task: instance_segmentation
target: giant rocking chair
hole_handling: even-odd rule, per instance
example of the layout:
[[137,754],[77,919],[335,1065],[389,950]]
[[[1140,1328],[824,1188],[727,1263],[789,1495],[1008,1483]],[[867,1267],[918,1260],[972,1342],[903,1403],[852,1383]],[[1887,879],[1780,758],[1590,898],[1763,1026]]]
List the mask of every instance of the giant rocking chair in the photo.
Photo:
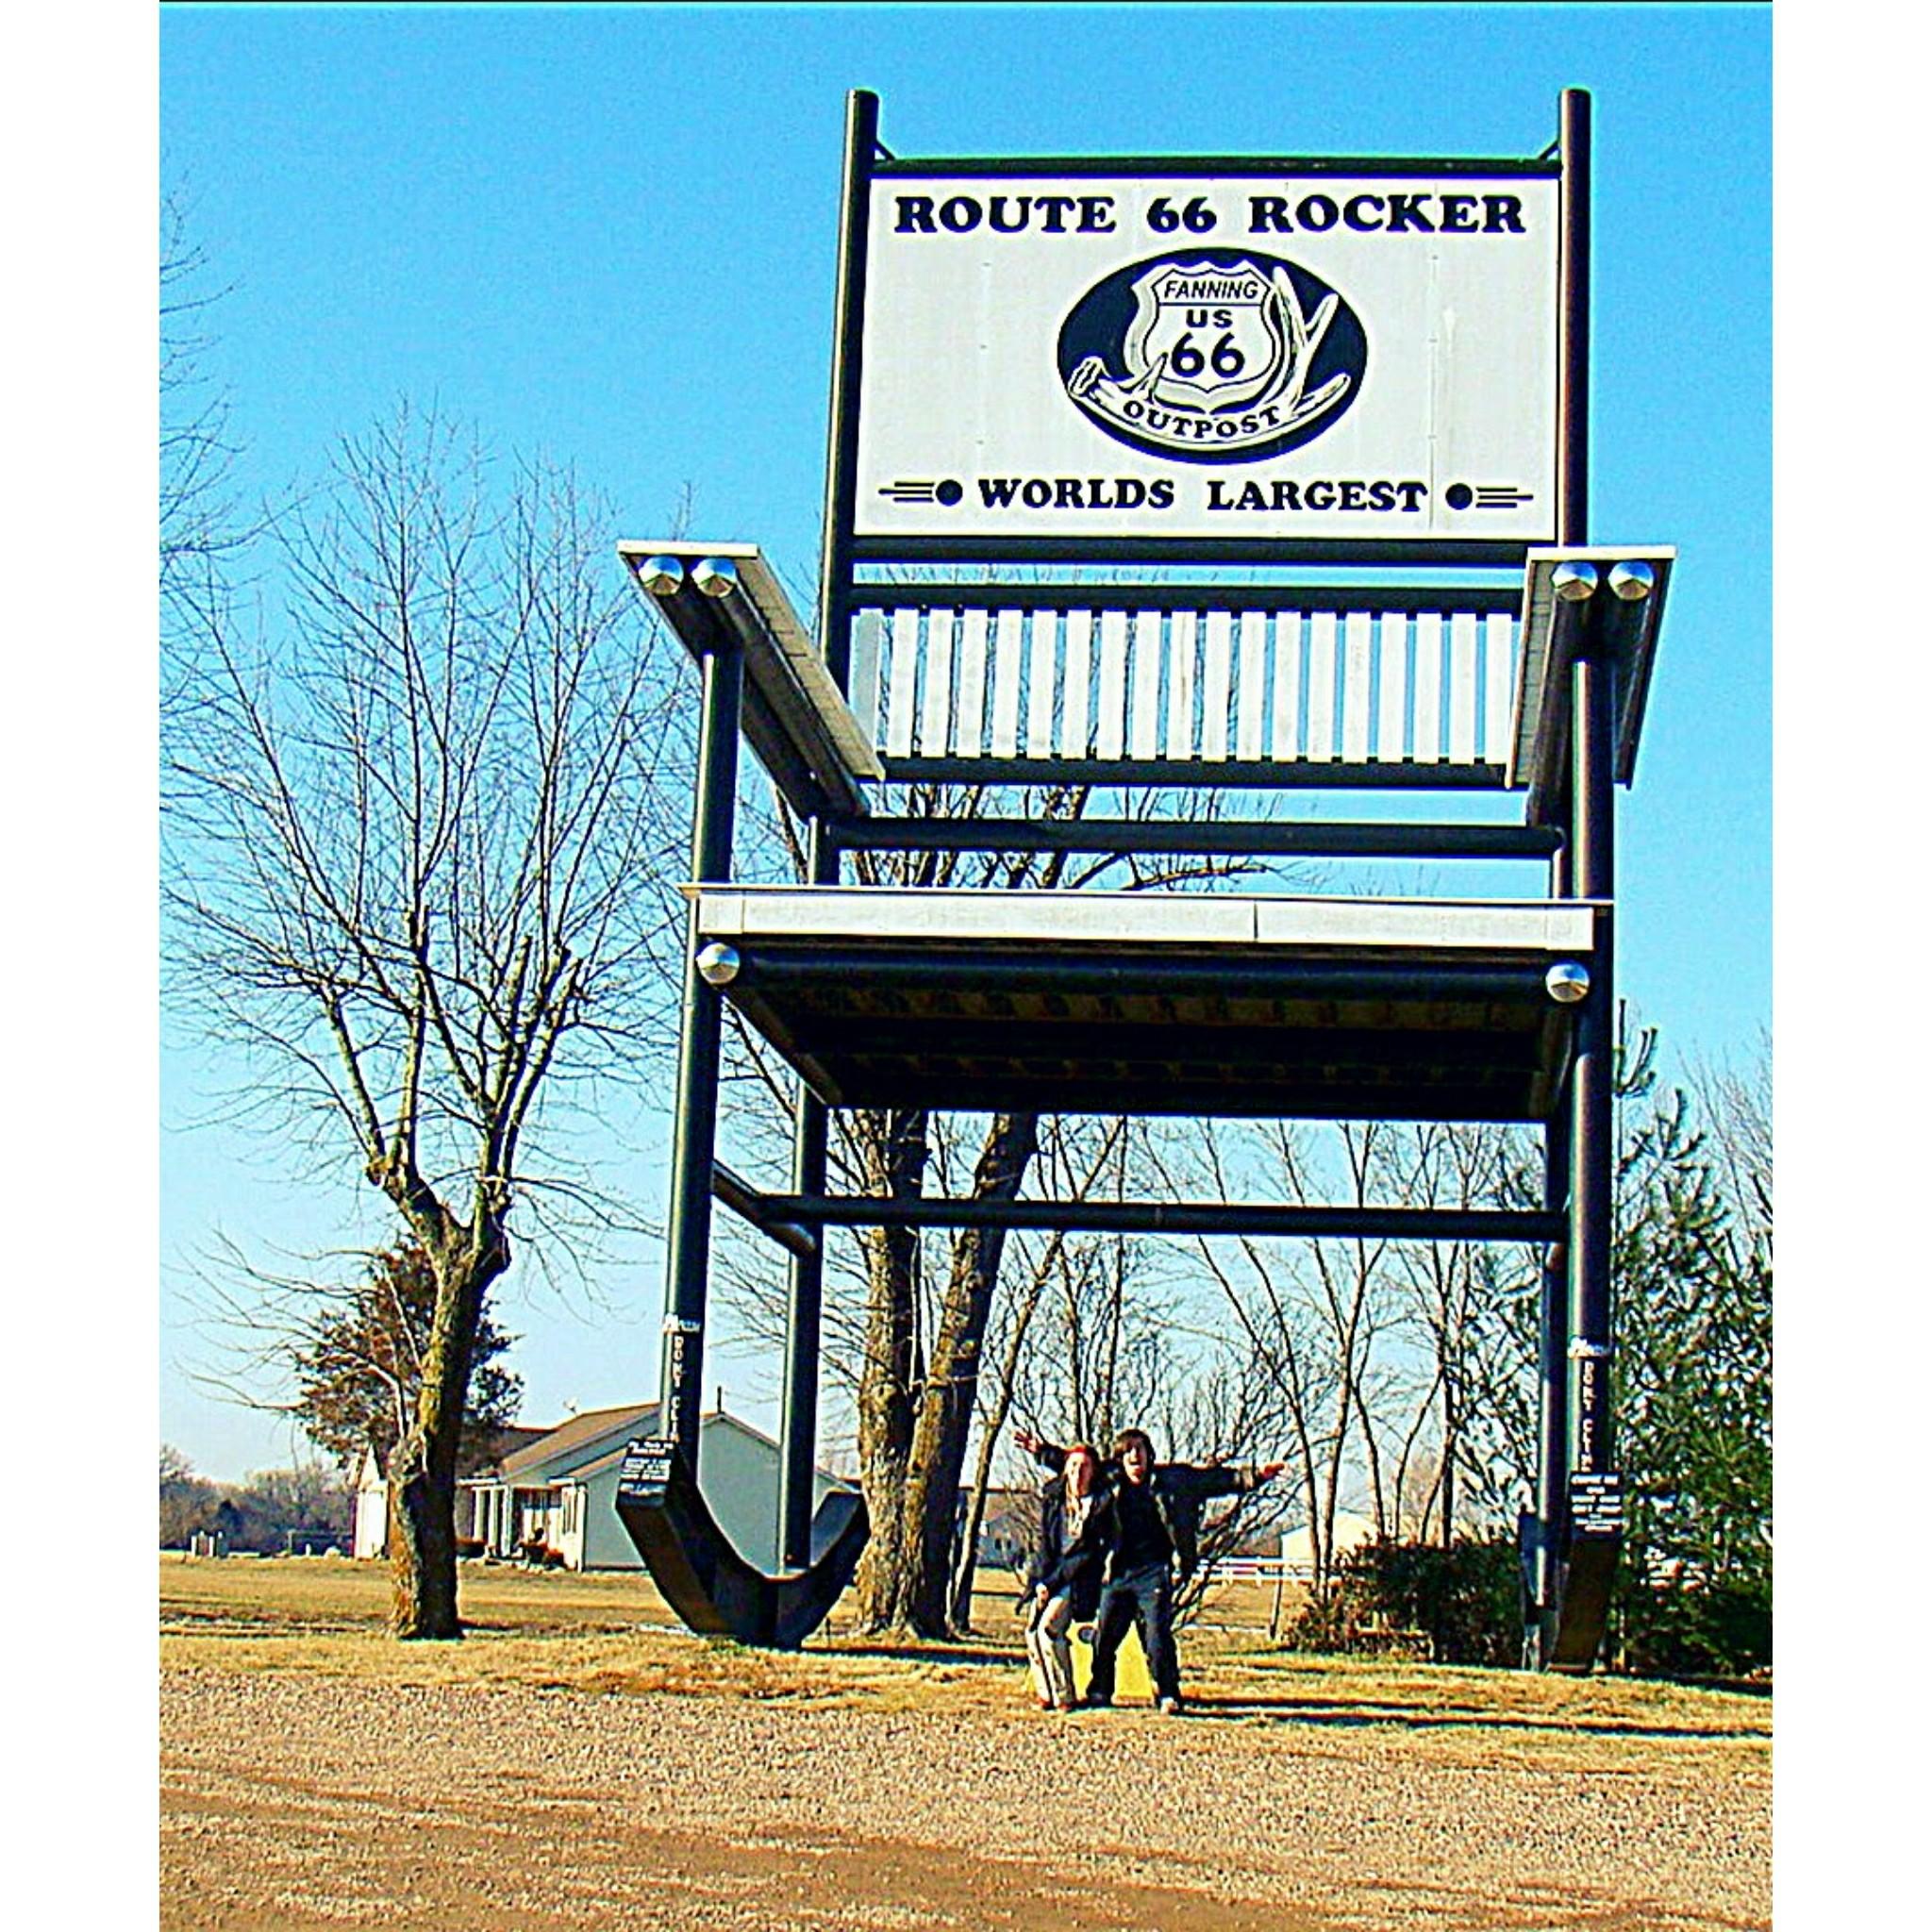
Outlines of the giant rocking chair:
[[[1674,555],[1660,546],[1530,549],[1513,585],[885,582],[860,576],[850,537],[850,441],[840,439],[816,642],[753,544],[649,541],[620,546],[636,581],[702,668],[703,706],[677,1085],[660,1430],[627,1452],[618,1508],[660,1591],[692,1629],[794,1647],[816,1628],[851,1578],[868,1531],[858,1498],[833,1492],[812,1516],[824,1231],[833,1225],[971,1226],[1541,1243],[1541,1478],[1521,1525],[1528,1662],[1588,1670],[1601,1641],[1622,1520],[1609,1431],[1614,785],[1630,782]],[[1543,1129],[1544,1198],[1534,1212],[1215,1203],[848,1198],[827,1193],[827,1109],[896,1108],[1241,1117],[1522,1122]],[[1528,859],[1546,869],[1547,897],[1491,901],[1247,894],[855,888],[839,882],[843,853],[924,850]],[[790,1270],[777,1570],[767,1574],[734,1550],[705,1503],[695,1461],[714,1200],[785,1247]],[[1344,822],[1295,817],[1023,816],[996,803],[1059,785],[1125,793],[1507,791],[1524,800],[1521,823]],[[761,1193],[715,1160],[722,1019],[728,1002],[798,1074],[791,1191]],[[809,882],[782,888],[734,884],[731,854],[741,736],[809,833]],[[904,787],[985,787],[974,816],[909,815]]]

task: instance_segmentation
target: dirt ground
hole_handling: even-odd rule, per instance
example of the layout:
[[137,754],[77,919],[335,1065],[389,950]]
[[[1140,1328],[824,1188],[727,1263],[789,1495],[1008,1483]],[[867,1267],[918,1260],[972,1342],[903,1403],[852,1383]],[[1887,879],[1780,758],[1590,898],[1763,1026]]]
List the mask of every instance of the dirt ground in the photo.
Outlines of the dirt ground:
[[668,1632],[533,1621],[525,1607],[459,1646],[393,1646],[337,1603],[316,1622],[234,1598],[233,1575],[194,1583],[164,1575],[161,1691],[161,1925],[293,1932],[383,1924],[448,1932],[570,1932],[588,1927],[1066,1928],[1066,1932],[1409,1932],[1421,1926],[1664,1932],[1770,1925],[1769,1700],[1420,1669],[1350,1671],[1201,1643],[1194,1708],[1177,1720],[1138,1708],[1054,1719],[1025,1707],[1017,1672],[999,1649],[909,1657],[851,1644],[783,1662]]

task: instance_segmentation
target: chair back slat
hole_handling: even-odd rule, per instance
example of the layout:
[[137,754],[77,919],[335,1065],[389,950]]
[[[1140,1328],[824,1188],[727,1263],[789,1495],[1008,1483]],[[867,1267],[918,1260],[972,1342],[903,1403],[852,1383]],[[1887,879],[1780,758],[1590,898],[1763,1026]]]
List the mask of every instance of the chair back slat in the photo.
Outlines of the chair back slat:
[[1102,760],[1118,759],[1124,756],[1127,680],[1128,615],[1123,610],[1104,610],[1100,616],[1099,675],[1094,736],[1094,755]]
[[1374,620],[1368,612],[1352,612],[1345,619],[1341,754],[1342,763],[1358,764],[1369,761]]
[[1225,610],[1212,610],[1207,614],[1205,628],[1205,666],[1203,681],[1201,756],[1205,761],[1224,762],[1228,755],[1228,719],[1233,672],[1233,616]]
[[1407,759],[1408,741],[1408,625],[1405,614],[1390,611],[1378,619],[1379,637],[1377,699],[1375,732],[1375,758],[1383,761]]
[[1445,639],[1443,622],[1439,612],[1419,613],[1414,625],[1414,691],[1411,757],[1416,763],[1432,764],[1441,760],[1442,749],[1441,724]]
[[1267,686],[1268,619],[1265,612],[1248,611],[1241,615],[1236,714],[1236,757],[1244,761],[1258,760],[1263,753],[1262,739]]
[[997,613],[994,629],[992,714],[990,747],[994,758],[1012,758],[1018,753],[1023,632],[1026,620],[1025,612],[1007,608]]
[[1183,762],[1192,758],[1195,741],[1196,704],[1197,613],[1191,610],[1174,612],[1169,621],[1170,675],[1166,757]]
[[[889,758],[901,758],[911,757],[917,710],[917,686],[921,660],[920,639],[922,613],[916,608],[894,608],[889,631],[889,658],[885,672],[888,704],[883,749]],[[862,724],[869,723],[873,714],[854,707]]]
[[1474,613],[1458,612],[1452,616],[1450,626],[1450,663],[1449,677],[1450,708],[1448,758],[1453,763],[1473,763],[1476,757],[1476,727],[1478,713],[1478,623]]
[[1133,766],[1141,783],[1162,765],[1202,783],[1211,766],[1240,766],[1234,783],[1374,783],[1377,771],[1399,782],[1397,767],[1443,769],[1443,783],[1496,783],[1496,774],[1446,767],[1497,767],[1509,756],[1515,698],[1516,621],[1503,610],[1441,606],[1407,610],[1341,596],[1338,608],[1272,607],[1253,594],[1185,607],[1171,593],[1089,603],[1062,586],[1050,597],[987,591],[982,601],[951,584],[944,602],[920,605],[916,587],[897,587],[854,608],[850,704],[883,756],[903,765],[974,760],[989,768],[1024,759],[1030,782],[1076,762],[1085,780],[1104,780],[1106,765]]
[[1140,610],[1133,614],[1130,651],[1132,673],[1131,718],[1129,755],[1138,761],[1158,758],[1163,678],[1162,616],[1158,611]]
[[1301,756],[1301,708],[1303,686],[1303,618],[1299,611],[1281,611],[1274,615],[1275,648],[1272,699],[1272,756],[1278,762],[1291,762]]
[[984,752],[988,611],[981,607],[962,611],[958,637],[956,699],[953,709],[953,755],[963,758],[977,758]]
[[855,716],[870,719],[877,717],[885,611],[876,608],[860,610],[854,625],[849,680],[849,703]]
[[1308,638],[1307,701],[1307,722],[1304,741],[1304,758],[1312,762],[1329,762],[1335,752],[1334,714],[1337,687],[1337,620],[1334,612],[1324,611],[1311,614]]
[[949,749],[954,645],[954,611],[937,608],[928,613],[924,655],[924,670],[920,750],[926,757],[945,757]]
[[1514,654],[1512,644],[1513,626],[1508,617],[1492,614],[1484,620],[1484,723],[1482,755],[1487,762],[1499,763],[1507,761],[1514,694]]
[[1063,758],[1086,758],[1092,742],[1089,724],[1092,641],[1092,612],[1074,608],[1067,613],[1065,673],[1062,685],[1063,715],[1060,748]]

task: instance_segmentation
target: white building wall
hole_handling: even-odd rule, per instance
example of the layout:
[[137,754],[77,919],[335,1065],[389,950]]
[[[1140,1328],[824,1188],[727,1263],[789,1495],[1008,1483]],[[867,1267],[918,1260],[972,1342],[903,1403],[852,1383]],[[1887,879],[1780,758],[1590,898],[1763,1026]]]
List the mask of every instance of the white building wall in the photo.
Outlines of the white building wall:
[[354,1507],[352,1554],[357,1559],[381,1558],[386,1553],[387,1530],[387,1489],[385,1481],[376,1474],[373,1456],[365,1456],[356,1492]]

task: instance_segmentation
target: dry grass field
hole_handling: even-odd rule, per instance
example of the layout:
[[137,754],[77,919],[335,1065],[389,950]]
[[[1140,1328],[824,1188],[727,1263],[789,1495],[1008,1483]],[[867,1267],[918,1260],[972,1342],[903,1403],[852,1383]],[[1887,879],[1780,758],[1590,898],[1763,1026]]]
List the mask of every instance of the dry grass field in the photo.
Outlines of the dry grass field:
[[1235,1585],[1182,1640],[1191,1715],[1172,1721],[1139,1708],[1052,1720],[1030,1708],[1009,1594],[976,1601],[977,1638],[952,1645],[897,1646],[862,1639],[843,1618],[798,1656],[764,1654],[683,1633],[644,1578],[464,1566],[465,1642],[402,1646],[382,1633],[388,1581],[378,1566],[326,1559],[185,1560],[160,1560],[163,1925],[253,1928],[393,1924],[430,1927],[724,1926],[1341,1927],[1737,1927],[1769,1925],[1770,1698],[1674,1687],[1301,1657],[1269,1646],[1265,1592]]

